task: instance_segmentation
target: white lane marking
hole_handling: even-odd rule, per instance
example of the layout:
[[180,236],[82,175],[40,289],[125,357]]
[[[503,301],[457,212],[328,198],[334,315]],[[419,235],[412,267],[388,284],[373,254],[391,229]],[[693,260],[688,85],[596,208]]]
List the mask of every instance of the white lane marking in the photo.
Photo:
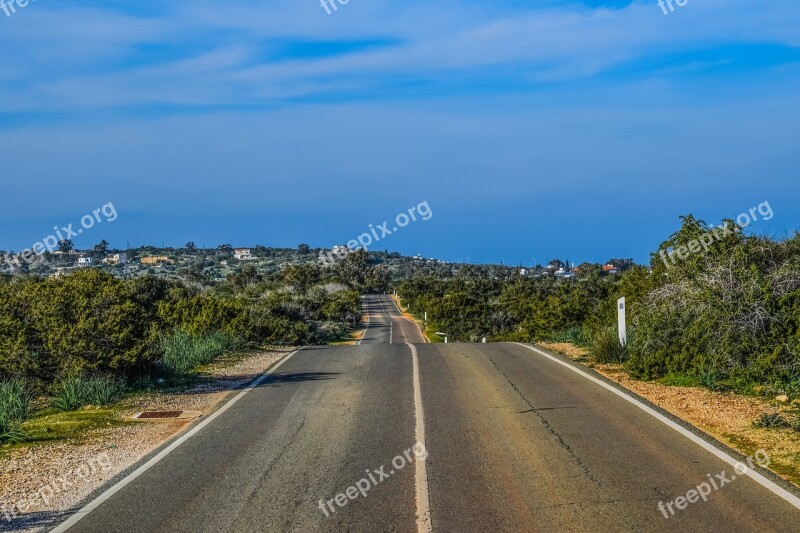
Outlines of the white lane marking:
[[371,324],[370,317],[369,313],[368,315],[367,313],[367,325],[366,329],[365,329],[361,339],[357,344],[357,345],[361,345],[364,340],[369,329]]
[[[534,347],[520,343],[514,343],[537,353],[569,369],[591,381],[603,387],[644,411],[733,467],[741,463],[733,457],[662,414],[605,382],[553,356]],[[800,510],[800,498],[780,486],[754,470],[748,468],[745,474],[758,483]]]
[[380,304],[382,312],[384,316],[390,323],[390,335],[389,344],[393,344],[393,320],[388,315],[384,306],[384,304],[383,300],[377,299]]
[[[419,457],[415,463],[415,473],[417,516],[417,528],[419,533],[432,533],[432,526],[426,460]],[[419,364],[417,349],[413,344],[407,343],[412,352],[416,429],[416,442],[422,445],[424,450],[429,452],[425,441],[425,434],[424,411],[422,401]]]
[[241,399],[259,385],[294,355],[303,349],[302,348],[289,354],[258,378],[221,408],[197,426],[122,480],[85,506],[60,525],[50,533],[61,533],[66,531],[126,486],[135,480],[211,423],[229,409]]

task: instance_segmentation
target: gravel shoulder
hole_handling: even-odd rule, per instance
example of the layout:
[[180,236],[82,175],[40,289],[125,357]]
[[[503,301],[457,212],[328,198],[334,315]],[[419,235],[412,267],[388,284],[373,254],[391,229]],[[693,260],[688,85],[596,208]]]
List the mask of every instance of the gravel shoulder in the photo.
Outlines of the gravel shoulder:
[[745,455],[751,455],[760,449],[766,451],[770,458],[769,470],[795,485],[800,486],[800,432],[789,429],[765,429],[752,427],[752,422],[763,413],[786,412],[798,408],[759,397],[744,396],[729,392],[716,392],[705,388],[667,385],[655,382],[638,381],[630,377],[620,364],[597,364],[586,361],[587,351],[567,343],[539,343],[543,347],[580,361],[605,377],[641,396],[675,416],[702,430],[732,448]]
[[[91,431],[79,439],[26,446],[6,452],[0,458],[0,531],[45,531],[54,526],[64,514],[117,475],[136,464],[170,439],[185,431],[212,412],[235,390],[250,382],[266,371],[295,348],[276,347],[269,350],[243,356],[229,356],[204,369],[201,375],[206,380],[185,390],[137,394],[120,402],[114,409],[121,425]],[[182,411],[195,413],[195,418],[152,421],[132,421],[131,417],[143,411]]]

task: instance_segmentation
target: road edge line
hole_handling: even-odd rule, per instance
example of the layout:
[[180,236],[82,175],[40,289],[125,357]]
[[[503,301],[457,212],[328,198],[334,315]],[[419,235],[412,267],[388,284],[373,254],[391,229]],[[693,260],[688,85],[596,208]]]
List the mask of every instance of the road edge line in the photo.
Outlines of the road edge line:
[[207,418],[138,468],[76,512],[66,520],[50,531],[50,533],[63,533],[75,525],[119,491],[142,475],[211,423],[264,381],[281,366],[304,348],[301,348],[290,353],[253,381],[233,398]]
[[[515,342],[514,344],[526,348],[555,362],[612,392],[655,418],[701,447],[735,468],[741,462],[726,452],[720,449],[681,425],[632,396],[596,377],[589,374],[583,370],[537,348],[526,344]],[[751,468],[747,468],[745,474],[753,480],[774,494],[780,497],[800,510],[800,498]]]
[[426,462],[428,451],[425,439],[424,409],[422,401],[420,371],[418,353],[416,347],[410,343],[406,343],[411,350],[412,354],[415,412],[415,429],[417,444],[422,446],[426,454],[422,457],[417,456],[415,467],[416,504],[417,512],[417,533],[429,533],[433,532],[431,519],[430,500]]
[[395,306],[402,317],[410,320],[420,328],[420,333],[422,337],[425,344],[430,344],[431,342],[429,338],[427,337],[424,326],[410,313],[407,313],[412,316],[409,318],[405,316],[406,312],[401,309],[397,300],[396,300],[390,296],[390,300],[395,304]]

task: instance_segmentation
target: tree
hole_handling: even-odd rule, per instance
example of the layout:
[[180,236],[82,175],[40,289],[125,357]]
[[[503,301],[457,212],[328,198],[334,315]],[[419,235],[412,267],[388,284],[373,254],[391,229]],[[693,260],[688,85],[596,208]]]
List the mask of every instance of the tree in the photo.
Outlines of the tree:
[[303,254],[307,254],[311,253],[312,249],[311,248],[308,244],[300,244],[298,247],[298,253]]
[[58,246],[59,250],[63,253],[68,253],[74,249],[74,245],[70,239],[67,239],[59,241]]
[[620,270],[621,273],[635,266],[635,261],[629,257],[625,259],[611,259],[607,262]]
[[262,280],[262,277],[253,265],[246,265],[241,271],[229,275],[228,280],[234,288],[240,290],[259,282]]
[[184,248],[188,251],[191,252],[195,252],[197,248],[197,247],[194,241],[189,241],[185,246]]
[[104,239],[94,246],[94,251],[99,254],[105,254],[108,250],[109,246],[109,242]]

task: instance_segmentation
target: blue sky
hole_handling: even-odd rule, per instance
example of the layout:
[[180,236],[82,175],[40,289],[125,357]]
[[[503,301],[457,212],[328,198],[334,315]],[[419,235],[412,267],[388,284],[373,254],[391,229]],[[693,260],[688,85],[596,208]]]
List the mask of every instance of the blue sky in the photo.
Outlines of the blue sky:
[[711,223],[769,201],[775,218],[752,224],[752,231],[783,237],[799,226],[800,204],[800,4],[795,0],[692,0],[666,17],[655,1],[417,1],[351,0],[329,16],[316,0],[206,2],[202,0],[160,2],[37,0],[8,18],[0,10],[0,249],[20,250],[110,201],[120,216],[73,239],[84,248],[106,237],[114,246],[168,243],[294,246],[303,241],[317,247],[342,243],[425,200],[435,215],[386,238],[377,247],[445,259],[529,264],[557,257],[578,261],[631,256],[642,262],[679,226],[678,215],[691,213]]

